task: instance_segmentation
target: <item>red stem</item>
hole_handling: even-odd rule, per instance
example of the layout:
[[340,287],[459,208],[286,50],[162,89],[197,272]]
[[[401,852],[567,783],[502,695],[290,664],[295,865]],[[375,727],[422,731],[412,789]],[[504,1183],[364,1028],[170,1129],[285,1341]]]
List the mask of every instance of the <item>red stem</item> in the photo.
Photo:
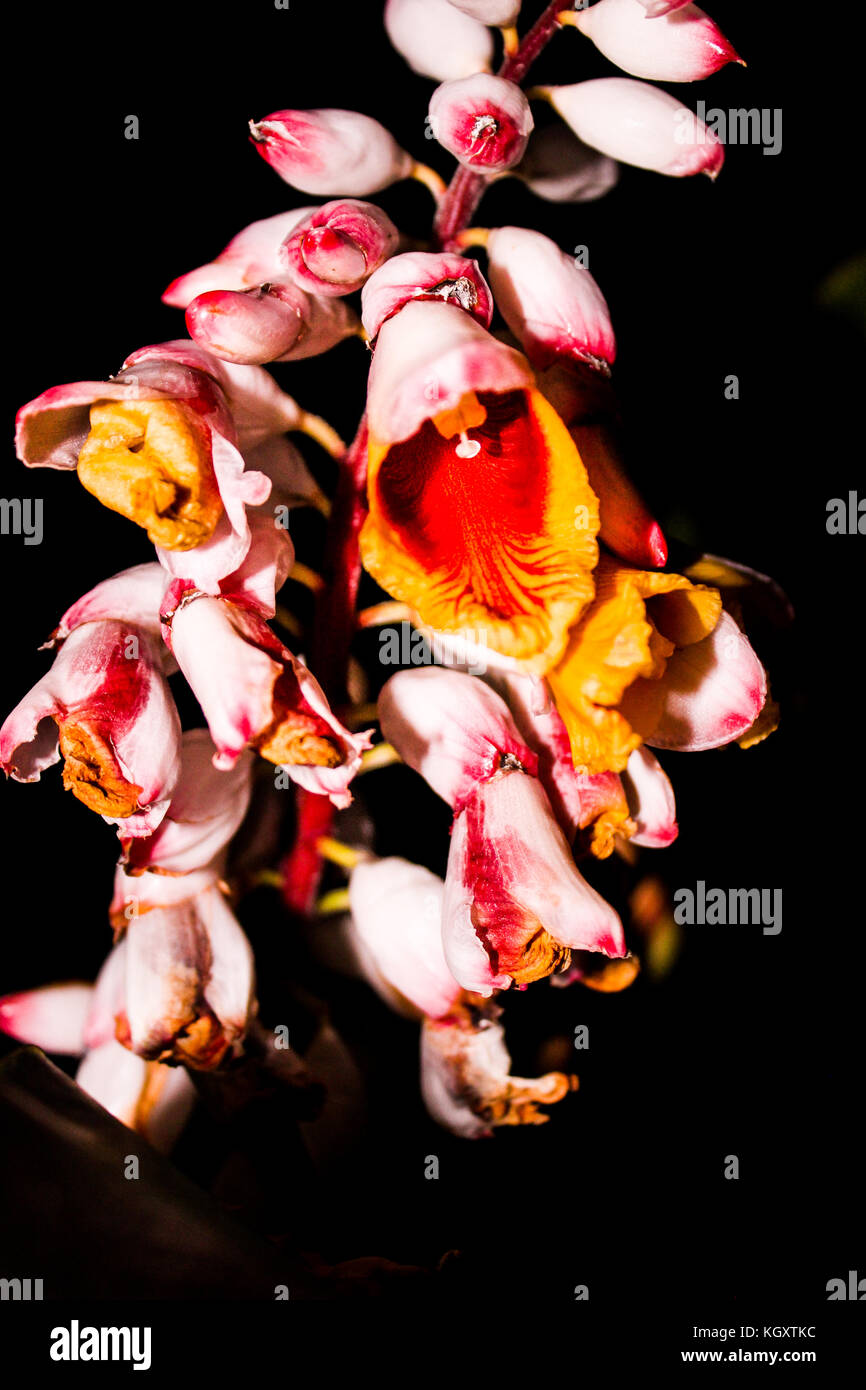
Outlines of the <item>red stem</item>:
[[[455,173],[439,205],[434,223],[434,235],[440,248],[447,250],[460,249],[453,244],[457,233],[467,227],[491,179],[490,175],[480,174],[460,166]],[[566,6],[566,0],[551,0],[539,18],[522,40],[516,53],[502,62],[498,75],[519,85],[531,66],[561,25],[557,22],[557,16]]]
[[[366,512],[367,423],[363,416],[354,439],[340,463],[340,471],[331,515],[324,561],[326,583],[317,600],[310,649],[310,665],[333,707],[347,700],[346,680],[350,648],[355,629],[355,609],[361,569],[358,540]],[[288,906],[299,913],[312,912],[321,876],[322,862],[316,846],[317,839],[331,832],[335,809],[326,797],[300,789],[296,790],[297,826],[294,844],[281,865],[284,898]]]

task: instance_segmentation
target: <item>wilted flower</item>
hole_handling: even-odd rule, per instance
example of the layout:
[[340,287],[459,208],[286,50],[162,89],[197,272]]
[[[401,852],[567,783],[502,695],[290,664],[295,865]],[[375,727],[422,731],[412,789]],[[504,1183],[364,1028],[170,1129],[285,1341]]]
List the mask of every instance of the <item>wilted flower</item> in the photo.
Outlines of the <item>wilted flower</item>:
[[160,560],[171,573],[193,578],[204,590],[212,590],[244,561],[251,541],[246,507],[266,501],[272,484],[264,473],[247,469],[242,451],[299,425],[303,413],[263,370],[230,368],[189,341],[179,340],[141,349],[127,359],[120,374],[107,382],[81,382],[48,390],[18,410],[16,441],[18,455],[27,465],[79,470],[82,483],[108,506],[144,527],[157,547]]
[[446,1018],[425,1020],[422,1029],[421,1060],[422,1092],[428,1111],[441,1125],[464,1138],[488,1137],[496,1125],[543,1124],[550,1118],[539,1107],[556,1103],[576,1087],[577,1078],[555,1071],[530,1080],[510,1075],[511,1059],[504,1041],[504,1031],[498,1020],[501,1010],[493,1004],[473,1001],[457,1008]]
[[439,86],[431,98],[428,117],[437,141],[467,167],[491,173],[502,171],[518,163],[523,155],[534,123],[526,96],[517,85],[484,72],[446,82]]
[[505,703],[492,689],[469,675],[433,668],[398,673],[385,684],[378,700],[382,731],[403,757],[455,810],[443,908],[443,942],[449,969],[464,989],[486,996],[513,983],[526,984],[567,966],[571,948],[621,956],[625,950],[618,914],[583,880],[536,773],[537,757],[522,741]]
[[164,673],[162,646],[153,626],[166,576],[158,565],[147,565],[122,573],[82,598],[62,619],[54,640],[60,648],[51,668],[6,719],[0,731],[0,766],[17,781],[32,782],[63,755],[65,785],[79,800],[130,837],[152,834],[164,816],[180,770],[180,723]]
[[199,593],[194,586],[177,580],[169,589],[163,607],[164,637],[198,700],[216,746],[214,765],[222,770],[232,767],[246,746],[253,746],[266,758],[284,768],[291,779],[310,790],[330,796],[337,806],[351,803],[348,785],[360,765],[361,752],[370,744],[369,734],[350,734],[333,715],[319,684],[301,661],[282,644],[254,606],[240,596],[216,598]]

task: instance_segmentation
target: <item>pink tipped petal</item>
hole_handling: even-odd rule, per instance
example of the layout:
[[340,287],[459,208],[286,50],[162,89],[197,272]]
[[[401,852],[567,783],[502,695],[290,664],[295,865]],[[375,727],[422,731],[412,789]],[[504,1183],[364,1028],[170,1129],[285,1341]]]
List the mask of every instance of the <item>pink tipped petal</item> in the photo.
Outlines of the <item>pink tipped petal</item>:
[[295,282],[310,293],[331,296],[345,295],[361,288],[365,281],[396,250],[399,240],[398,230],[385,213],[373,204],[349,199],[343,199],[328,203],[313,212],[283,243],[280,249],[280,260]]
[[401,672],[391,677],[380,692],[378,707],[383,736],[396,748],[400,755],[451,807],[459,809],[473,792],[476,785],[494,776],[502,765],[519,765],[533,775],[538,767],[536,757],[521,738],[504,701],[483,682],[469,675],[432,666]]
[[484,24],[445,0],[386,0],[384,21],[389,40],[414,72],[440,81],[456,79],[489,69],[493,56],[493,39]]
[[575,12],[575,26],[591,40],[604,55],[619,67],[637,77],[663,81],[693,81],[710,76],[727,63],[741,60],[713,20],[695,4],[678,5],[676,10],[655,11],[656,23],[649,25],[647,9],[642,0],[600,0],[596,5]]
[[488,239],[488,272],[497,307],[523,346],[533,366],[542,370],[561,358],[572,358],[608,370],[616,356],[616,345],[606,300],[591,274],[544,235],[534,231],[516,227],[495,228]]
[[54,985],[31,991],[7,995],[0,999],[0,1031],[22,1042],[36,1046],[47,1052],[66,1055],[79,1055],[84,1049],[84,1031],[93,996],[93,987],[85,984],[70,983]]
[[715,178],[724,163],[724,147],[714,133],[691,111],[675,98],[655,87],[629,78],[603,78],[547,89],[551,103],[580,139],[614,159],[674,177],[691,176],[703,172]]
[[489,327],[493,313],[493,297],[476,261],[451,253],[408,252],[391,258],[369,279],[362,292],[362,322],[370,341],[375,340],[383,323],[411,300],[433,300],[456,305],[470,314],[485,328]]
[[447,967],[441,941],[441,915],[444,886],[442,880],[425,868],[397,857],[360,862],[352,871],[349,888],[354,940],[369,982],[391,1006],[405,1013],[418,1011],[434,1018],[447,1013],[461,991]]
[[658,761],[644,745],[632,751],[622,778],[631,815],[637,827],[630,838],[631,843],[646,847],[663,848],[671,844],[678,835],[675,798],[671,783]]
[[412,437],[427,419],[457,407],[468,392],[525,390],[532,387],[535,381],[525,357],[488,334],[476,320],[451,304],[411,302],[381,327],[368,382],[368,413],[371,438],[392,444]]
[[150,870],[165,874],[185,874],[208,866],[229,843],[243,820],[249,804],[253,758],[251,753],[243,753],[231,771],[217,771],[212,764],[216,749],[208,730],[194,729],[184,733],[181,774],[166,815],[156,832],[149,839],[133,841],[127,859],[127,874]]
[[279,249],[284,240],[291,234],[296,226],[316,210],[312,207],[304,207],[251,223],[235,236],[213,262],[201,266],[174,280],[161,297],[164,303],[184,310],[194,298],[213,290],[244,290],[280,277]]
[[529,142],[525,157],[514,172],[537,196],[554,203],[586,202],[603,197],[618,182],[619,166],[615,161],[586,145],[565,125],[559,123],[534,132]]
[[53,635],[54,643],[61,642],[77,627],[89,622],[108,620],[130,623],[148,632],[155,637],[160,637],[160,607],[168,582],[165,570],[158,564],[154,562],[130,568],[101,583],[82,597],[66,611]]
[[487,73],[477,73],[471,76],[445,82],[437,88],[430,101],[428,116],[431,128],[438,142],[467,167],[492,172],[502,171],[518,163],[523,156],[534,123],[526,96],[516,84]]
[[580,875],[539,780],[516,771],[508,772],[479,785],[463,811],[456,817],[450,846],[443,913],[443,942],[449,967],[462,987],[485,996],[514,982],[523,985],[568,963],[567,947],[622,957],[626,950],[620,917]]
[[756,720],[767,698],[767,676],[750,643],[729,614],[723,611],[713,632],[699,642],[676,650],[669,659],[663,678],[656,682],[640,678],[628,689],[620,705],[621,711],[634,728],[646,730],[645,739],[651,746],[682,751],[696,751],[723,746],[741,737]]
[[285,109],[273,112],[258,122],[250,122],[251,138],[259,153],[286,182],[312,195],[364,197],[381,190],[410,174],[413,161],[380,123],[361,113],[337,109],[301,110]]

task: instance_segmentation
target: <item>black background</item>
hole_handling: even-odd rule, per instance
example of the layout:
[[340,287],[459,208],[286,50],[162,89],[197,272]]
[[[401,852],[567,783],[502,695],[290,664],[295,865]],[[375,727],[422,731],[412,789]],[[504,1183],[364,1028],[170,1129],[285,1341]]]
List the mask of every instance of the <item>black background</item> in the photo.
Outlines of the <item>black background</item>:
[[[862,536],[827,536],[826,501],[865,484],[860,434],[863,326],[819,306],[825,278],[859,247],[862,155],[848,55],[857,46],[844,18],[823,47],[822,22],[811,9],[718,2],[709,8],[748,63],[675,93],[714,106],[783,108],[783,153],[769,158],[756,146],[730,147],[720,179],[673,180],[630,168],[602,202],[553,208],[509,180],[494,188],[475,221],[532,224],[569,248],[583,243],[611,308],[620,350],[614,378],[632,439],[631,467],[669,533],[775,575],[796,605],[797,625],[765,652],[784,714],[780,732],[759,748],[666,759],[676,788],[681,837],[671,849],[641,861],[673,885],[783,887],[784,929],[774,938],[755,928],[691,928],[674,974],[612,997],[539,985],[505,1003],[515,1073],[532,1074],[546,1040],[589,1024],[591,1049],[577,1056],[582,1090],[555,1109],[550,1125],[468,1145],[428,1122],[417,1097],[414,1026],[393,1019],[363,987],[318,979],[274,895],[260,890],[240,912],[272,974],[262,988],[272,999],[296,964],[331,998],[339,1027],[368,1067],[373,1125],[336,1181],[296,1197],[297,1217],[329,1259],[372,1253],[421,1264],[459,1247],[466,1290],[570,1302],[575,1284],[589,1284],[593,1302],[622,1310],[659,1300],[824,1302],[826,1280],[865,1266],[854,1174],[862,1171],[860,994],[863,916],[862,782]],[[135,347],[183,333],[181,315],[158,301],[171,278],[214,255],[245,223],[312,200],[285,187],[246,141],[246,121],[281,106],[358,108],[381,119],[410,151],[448,176],[451,159],[423,136],[430,83],[411,75],[383,37],[378,3],[200,6],[185,0],[128,8],[89,2],[77,9],[47,4],[21,13],[23,90],[6,124],[9,246],[5,292],[5,495],[44,497],[44,543],[0,538],[4,588],[2,711],[7,712],[46,668],[38,647],[76,596],[118,569],[151,558],[145,535],[99,507],[67,473],[23,472],[10,444],[15,408],[53,383],[108,376]],[[115,852],[112,832],[63,791],[55,768],[36,786],[4,785],[4,924],[0,992],[94,974],[110,943],[105,918]],[[445,867],[448,815],[408,772],[398,768],[369,778],[362,799],[376,813],[378,848]],[[349,436],[363,404],[365,349],[351,341],[328,357],[280,369],[283,386]],[[585,40],[563,33],[533,71],[533,81],[568,81],[613,71]],[[432,211],[428,193],[413,184],[387,191],[380,200],[407,232],[423,237]],[[301,557],[314,561],[321,535],[314,520],[297,535]],[[177,1157],[206,1184],[191,1143]],[[424,1181],[424,1157],[440,1156],[440,1181]],[[740,1181],[723,1179],[726,1154],[739,1155]],[[739,376],[740,400],[724,399],[724,378]],[[124,139],[126,115],[139,116],[140,139]]]

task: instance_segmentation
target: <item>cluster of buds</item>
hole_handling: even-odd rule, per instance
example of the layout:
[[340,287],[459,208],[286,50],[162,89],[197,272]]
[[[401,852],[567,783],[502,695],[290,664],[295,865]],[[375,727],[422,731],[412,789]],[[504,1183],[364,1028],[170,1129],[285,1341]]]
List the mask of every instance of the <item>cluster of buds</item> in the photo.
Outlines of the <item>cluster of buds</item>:
[[[671,572],[665,535],[630,479],[617,428],[614,331],[605,295],[589,271],[533,227],[468,225],[488,186],[508,173],[546,200],[579,202],[604,195],[625,163],[671,175],[718,174],[725,151],[695,115],[651,81],[696,81],[738,57],[710,18],[694,5],[654,0],[604,0],[569,11],[549,4],[521,41],[519,0],[386,0],[383,23],[413,70],[436,81],[427,124],[458,165],[448,186],[366,114],[332,109],[275,111],[249,125],[254,147],[286,184],[324,201],[250,223],[213,259],[173,280],[162,299],[184,311],[189,337],[137,350],[110,380],[53,387],[19,410],[16,449],[25,465],[75,470],[88,493],[147,532],[157,557],[103,582],[68,609],[51,638],[55,662],[0,729],[0,763],[26,783],[63,757],[65,787],[116,829],[121,849],[111,913],[116,941],[95,987],[60,986],[0,1001],[0,1026],[54,1050],[83,1054],[79,1082],[124,1120],[168,1144],[191,1101],[183,1068],[216,1068],[240,1053],[256,1006],[252,953],[231,907],[226,854],[246,814],[256,757],[281,767],[296,787],[296,844],[279,870],[287,901],[311,909],[325,858],[349,871],[348,888],[337,893],[345,955],[390,1006],[420,1021],[422,1093],[435,1120],[472,1138],[501,1124],[540,1123],[577,1080],[558,1072],[534,1079],[511,1077],[498,996],[550,978],[616,990],[637,974],[620,915],[591,882],[598,859],[671,844],[678,834],[673,787],[654,750],[692,751],[759,742],[776,724],[765,672],[744,631],[745,600],[765,579],[712,556]],[[334,824],[369,749],[369,766],[401,759],[450,806],[453,822],[444,881],[422,865],[340,842]],[[278,593],[295,563],[285,520],[294,505],[331,509],[288,434],[308,434],[336,458],[351,505],[335,507],[309,667],[274,630]],[[367,409],[350,448],[286,394],[263,365],[324,355],[360,338],[369,350]],[[399,615],[425,636],[441,664],[392,674],[377,696],[382,748],[334,703],[345,698],[351,633]],[[526,70],[551,36],[575,27],[626,75],[524,90]],[[370,197],[402,178],[420,179],[437,200],[430,242],[409,242]],[[183,676],[201,710],[202,726],[182,733],[170,680]],[[361,565],[383,589],[383,603],[358,614],[355,594]],[[565,122],[535,130],[529,101],[544,99]]]

